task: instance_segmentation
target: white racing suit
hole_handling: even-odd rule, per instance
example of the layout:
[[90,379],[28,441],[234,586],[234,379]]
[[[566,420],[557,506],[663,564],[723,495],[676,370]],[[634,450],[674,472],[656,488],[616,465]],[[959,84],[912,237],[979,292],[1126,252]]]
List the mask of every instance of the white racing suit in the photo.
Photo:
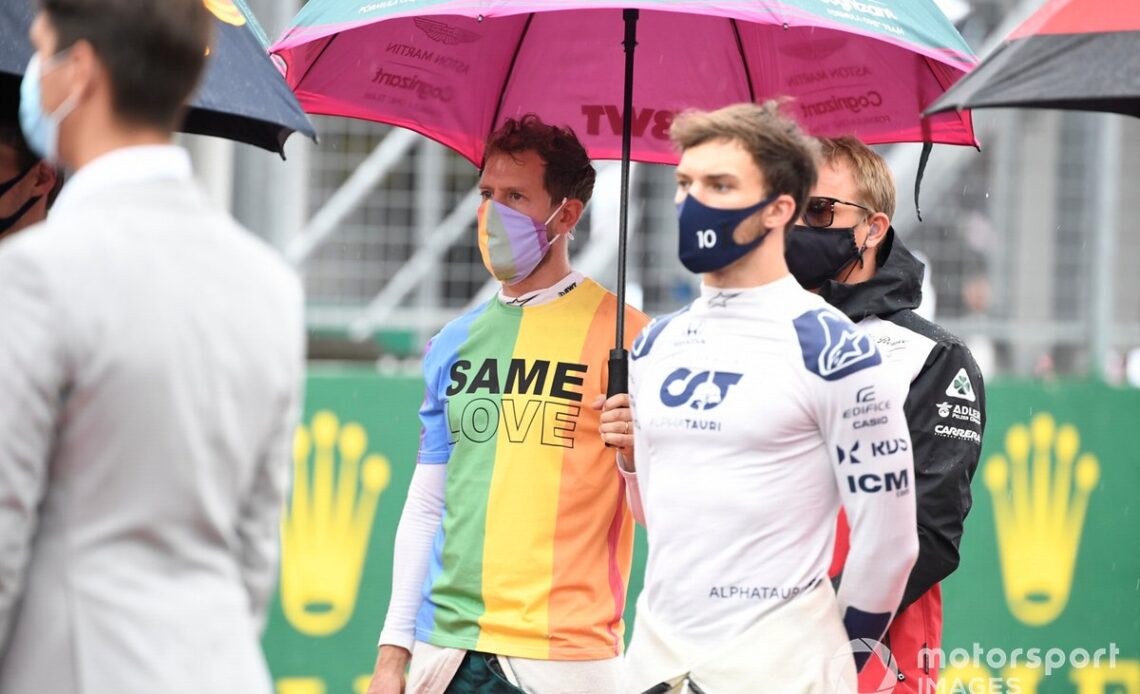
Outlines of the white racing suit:
[[[766,691],[843,691],[869,647],[856,646],[853,660],[848,639],[880,640],[898,606],[917,551],[911,443],[903,411],[907,381],[890,373],[872,341],[840,313],[788,277],[747,291],[702,288],[702,296],[683,310],[652,322],[634,344],[630,383],[635,423],[636,482],[648,535],[649,553],[645,582],[628,655],[626,691],[640,692],[688,678],[708,694]],[[835,539],[835,517],[841,502],[851,522],[851,547],[840,592],[836,597],[826,577]]]

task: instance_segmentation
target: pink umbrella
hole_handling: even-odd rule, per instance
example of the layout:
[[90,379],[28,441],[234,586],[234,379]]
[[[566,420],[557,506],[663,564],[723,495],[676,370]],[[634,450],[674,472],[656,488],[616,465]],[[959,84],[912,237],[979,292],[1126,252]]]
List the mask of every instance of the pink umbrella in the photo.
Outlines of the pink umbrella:
[[[969,113],[947,113],[923,120],[920,114],[977,62],[964,40],[930,0],[886,4],[878,0],[489,0],[309,0],[273,49],[291,86],[307,113],[361,118],[410,128],[446,145],[481,166],[485,137],[507,118],[534,111],[548,121],[572,126],[594,159],[623,159],[622,200],[619,228],[618,299],[624,303],[628,162],[676,163],[677,156],[667,137],[673,115],[686,108],[712,109],[732,103],[790,96],[789,110],[809,132],[819,135],[855,134],[868,143],[912,142],[976,145]],[[625,364],[620,311],[611,361],[611,392],[621,392]]]

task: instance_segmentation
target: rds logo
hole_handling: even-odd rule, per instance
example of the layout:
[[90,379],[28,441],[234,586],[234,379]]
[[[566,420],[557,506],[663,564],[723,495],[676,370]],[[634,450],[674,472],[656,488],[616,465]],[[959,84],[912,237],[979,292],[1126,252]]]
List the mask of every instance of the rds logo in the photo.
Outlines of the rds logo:
[[729,372],[718,372],[704,371],[694,374],[689,369],[679,368],[666,377],[660,389],[661,402],[668,407],[674,408],[687,404],[694,410],[709,410],[715,408],[724,400],[730,387],[741,381],[742,374]]

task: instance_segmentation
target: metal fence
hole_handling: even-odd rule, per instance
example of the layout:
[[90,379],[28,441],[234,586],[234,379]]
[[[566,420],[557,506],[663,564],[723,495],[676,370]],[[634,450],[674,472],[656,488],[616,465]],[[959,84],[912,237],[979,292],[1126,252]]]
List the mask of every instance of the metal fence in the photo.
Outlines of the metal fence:
[[[945,180],[941,186],[927,184],[923,193],[924,223],[902,204],[894,224],[907,243],[926,257],[935,297],[936,319],[968,337],[991,372],[1037,375],[1084,373],[1090,370],[1089,341],[1094,329],[1093,282],[1098,273],[1094,251],[1101,183],[1119,188],[1120,219],[1124,221],[1129,192],[1125,182],[1136,175],[1140,130],[1132,123],[1120,123],[1121,167],[1109,181],[1101,182],[1097,142],[1107,117],[1081,114],[1012,112],[991,114],[982,152],[949,153],[936,149],[927,180]],[[331,237],[303,263],[313,328],[334,342],[365,314],[366,308],[423,245],[432,242],[434,229],[475,185],[478,173],[469,162],[427,140],[417,143],[342,221]],[[469,207],[457,241],[415,280],[415,290],[386,311],[378,331],[389,337],[406,332],[411,337],[383,340],[378,350],[416,353],[428,335],[467,306],[488,281],[474,241],[474,206]],[[672,310],[692,297],[696,282],[676,261],[672,173],[667,167],[638,166],[634,175],[635,216],[629,269],[650,314]],[[326,118],[317,120],[323,142],[310,157],[310,216],[320,209],[392,129],[363,122]],[[1127,261],[1140,245],[1137,228],[1121,223],[1114,230],[1113,350],[1120,356],[1140,342],[1140,282]],[[616,216],[610,221],[584,219],[573,250],[589,247],[592,229],[616,225]],[[604,284],[611,284],[616,271],[611,259],[592,273]],[[902,171],[898,180],[900,201],[909,200],[913,181]],[[599,189],[593,209],[605,206],[613,190]]]
[[[1127,216],[1134,181],[1140,180],[1140,124],[1122,117],[1039,111],[989,111],[974,114],[983,150],[937,147],[922,186],[923,223],[917,221],[912,203],[916,146],[880,148],[896,172],[900,203],[894,225],[910,247],[926,257],[935,319],[968,340],[988,375],[1050,376],[1106,373],[1111,381],[1121,378],[1124,356],[1133,350],[1140,371],[1140,277],[1130,260],[1140,256],[1140,231]],[[430,334],[491,289],[474,241],[476,168],[438,144],[386,126],[344,119],[314,118],[322,142],[304,155],[307,221],[299,239],[270,235],[303,270],[308,297],[312,355],[317,358],[414,359]],[[629,275],[635,289],[630,293],[650,315],[672,310],[693,298],[697,282],[677,262],[672,173],[668,167],[635,165]],[[603,284],[613,285],[616,255],[607,251],[616,233],[616,189],[602,166],[598,186],[572,248],[573,262]],[[975,47],[996,41],[1017,18],[1038,4],[1035,0],[979,0],[961,30]],[[244,221],[257,229],[259,214],[249,213]]]

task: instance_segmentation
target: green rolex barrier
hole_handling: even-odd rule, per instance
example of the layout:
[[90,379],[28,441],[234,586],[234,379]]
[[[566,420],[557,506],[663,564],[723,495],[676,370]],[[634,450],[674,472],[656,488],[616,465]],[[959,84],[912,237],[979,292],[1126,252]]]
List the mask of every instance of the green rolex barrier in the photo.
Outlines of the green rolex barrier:
[[[974,503],[963,542],[961,567],[944,585],[944,667],[938,693],[1140,694],[1140,451],[1131,436],[1140,424],[1140,391],[1112,389],[1094,384],[998,384],[988,386],[988,423],[983,456],[973,485]],[[369,370],[314,370],[308,378],[305,415],[294,442],[294,487],[283,524],[283,558],[278,589],[263,642],[279,694],[346,694],[366,691],[390,589],[393,538],[415,459],[419,433],[417,411],[424,388],[419,378],[384,378]],[[640,588],[644,557],[644,539],[639,533],[627,619]]]
[[1140,451],[1133,437],[1140,425],[1140,390],[1113,389],[1097,384],[994,384],[987,389],[988,418],[982,458],[973,485],[974,505],[966,525],[959,570],[944,583],[944,669],[940,691],[1102,694],[1140,694]]

